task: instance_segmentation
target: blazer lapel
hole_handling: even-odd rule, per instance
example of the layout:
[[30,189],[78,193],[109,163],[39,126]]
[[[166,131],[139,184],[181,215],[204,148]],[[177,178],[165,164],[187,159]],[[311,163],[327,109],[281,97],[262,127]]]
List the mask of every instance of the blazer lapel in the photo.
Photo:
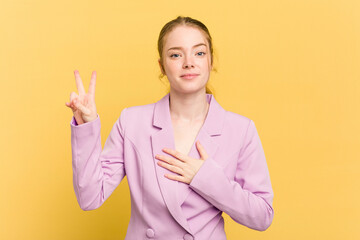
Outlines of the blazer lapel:
[[[155,103],[153,121],[153,126],[160,128],[160,130],[151,135],[152,148],[153,152],[153,156],[158,183],[164,200],[169,211],[180,225],[189,232],[191,233],[191,231],[186,218],[182,213],[181,205],[192,190],[190,189],[188,184],[168,179],[163,175],[168,174],[176,174],[156,164],[159,160],[155,158],[156,154],[164,155],[167,154],[161,150],[165,147],[175,149],[174,133],[170,115],[169,100],[169,93]],[[207,116],[194,142],[190,151],[189,156],[195,158],[201,158],[195,144],[198,139],[204,147],[209,157],[213,157],[219,145],[215,136],[220,135],[223,126],[225,113],[226,112],[216,101],[212,94],[206,94],[207,100],[210,104]]]
[[[210,105],[209,108],[208,113],[202,126],[195,140],[189,153],[190,157],[199,159],[201,157],[195,143],[199,140],[209,157],[213,158],[218,148],[219,144],[218,142],[220,138],[216,137],[221,135],[221,132],[223,125],[225,113],[226,112],[217,102],[212,94],[206,94],[207,99]],[[180,206],[184,202],[187,197],[189,193],[193,191],[188,184],[179,181],[178,186],[178,193]]]

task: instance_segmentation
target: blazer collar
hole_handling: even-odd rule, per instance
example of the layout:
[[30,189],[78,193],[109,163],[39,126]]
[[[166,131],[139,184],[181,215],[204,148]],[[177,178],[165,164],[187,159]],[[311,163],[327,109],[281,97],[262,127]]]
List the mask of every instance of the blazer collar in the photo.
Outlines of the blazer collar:
[[[224,116],[225,112],[226,112],[216,100],[212,94],[206,94],[207,101],[210,105],[205,121],[202,127],[206,130],[208,134],[212,136],[215,135],[220,135],[223,126],[224,120]],[[153,121],[153,125],[157,127],[162,128],[171,124],[171,120],[169,103],[170,92],[163,97],[163,98],[156,102],[154,112]]]
[[[156,175],[159,187],[165,203],[170,213],[179,224],[190,233],[192,233],[190,227],[186,218],[183,214],[181,206],[189,194],[193,192],[193,191],[188,184],[168,179],[163,175],[168,174],[176,174],[156,164],[159,160],[155,158],[156,154],[167,155],[161,150],[165,147],[175,149],[174,131],[173,130],[170,112],[169,101],[169,93],[168,93],[154,105],[153,125],[161,130],[154,132],[151,136],[151,140],[154,165],[156,171]],[[199,140],[209,156],[213,158],[219,146],[219,138],[213,136],[220,135],[224,124],[225,111],[218,103],[212,94],[206,94],[207,101],[210,103],[206,118],[195,140]],[[200,158],[200,155],[196,147],[194,143],[189,153],[189,156],[195,158]]]

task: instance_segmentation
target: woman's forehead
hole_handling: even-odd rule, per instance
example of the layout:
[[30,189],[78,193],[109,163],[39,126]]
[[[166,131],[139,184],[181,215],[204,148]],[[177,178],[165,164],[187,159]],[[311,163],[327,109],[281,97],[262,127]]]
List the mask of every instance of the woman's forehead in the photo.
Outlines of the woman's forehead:
[[204,33],[199,29],[195,27],[185,26],[176,26],[172,31],[167,34],[166,38],[164,38],[165,42],[164,46],[165,46],[166,49],[174,47],[192,47],[201,43],[208,45]]

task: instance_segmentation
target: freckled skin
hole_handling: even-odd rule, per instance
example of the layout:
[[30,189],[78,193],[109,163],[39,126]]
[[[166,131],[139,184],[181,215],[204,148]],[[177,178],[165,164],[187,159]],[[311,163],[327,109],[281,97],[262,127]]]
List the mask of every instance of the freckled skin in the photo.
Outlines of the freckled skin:
[[[182,93],[186,93],[198,91],[204,88],[210,76],[210,72],[212,68],[211,63],[211,53],[205,36],[199,29],[187,26],[178,26],[165,36],[165,40],[162,57],[163,59],[163,64],[165,72],[161,72],[166,75],[169,81],[172,91],[177,91]],[[189,80],[180,77],[180,76],[187,73],[196,73],[201,75],[193,79]],[[181,47],[181,49],[176,49],[168,51],[168,48]],[[201,43],[205,44],[206,46],[202,45],[195,47],[194,46]]]

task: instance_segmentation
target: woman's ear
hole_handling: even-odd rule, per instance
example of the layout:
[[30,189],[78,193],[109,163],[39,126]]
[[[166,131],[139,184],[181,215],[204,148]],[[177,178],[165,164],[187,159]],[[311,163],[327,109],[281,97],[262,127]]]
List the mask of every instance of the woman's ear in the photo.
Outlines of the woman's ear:
[[162,74],[165,75],[165,72],[162,66],[161,61],[159,58],[158,61],[160,68]]

